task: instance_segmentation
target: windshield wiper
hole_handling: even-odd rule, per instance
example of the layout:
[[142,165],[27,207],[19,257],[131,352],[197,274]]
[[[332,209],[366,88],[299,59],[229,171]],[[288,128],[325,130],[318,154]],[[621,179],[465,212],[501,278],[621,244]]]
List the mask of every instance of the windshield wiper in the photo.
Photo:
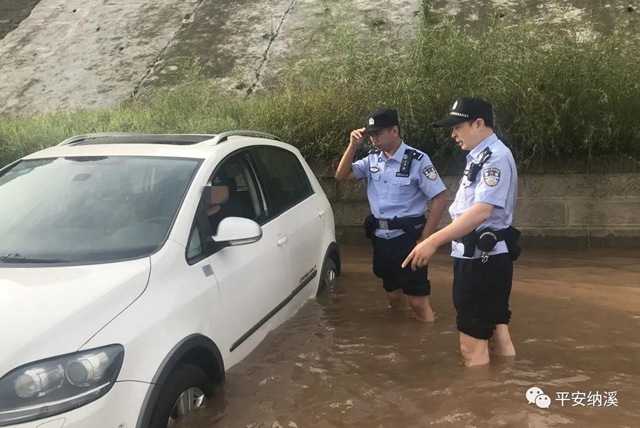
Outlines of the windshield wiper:
[[9,263],[61,263],[66,262],[66,260],[50,258],[31,258],[25,257],[17,253],[13,254],[8,254],[0,257],[0,262]]

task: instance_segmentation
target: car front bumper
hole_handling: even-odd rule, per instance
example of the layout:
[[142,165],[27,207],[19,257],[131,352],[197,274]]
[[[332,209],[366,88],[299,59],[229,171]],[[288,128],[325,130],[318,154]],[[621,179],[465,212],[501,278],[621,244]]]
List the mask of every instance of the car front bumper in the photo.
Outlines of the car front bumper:
[[74,410],[54,416],[26,423],[11,425],[5,428],[136,428],[137,421],[146,395],[150,385],[145,383],[137,382],[117,382],[106,395],[95,401]]

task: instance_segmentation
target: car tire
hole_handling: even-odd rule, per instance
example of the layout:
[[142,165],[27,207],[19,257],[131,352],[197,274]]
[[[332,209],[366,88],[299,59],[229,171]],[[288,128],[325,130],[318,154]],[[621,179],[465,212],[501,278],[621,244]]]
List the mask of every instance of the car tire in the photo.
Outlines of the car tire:
[[318,296],[325,291],[326,288],[335,280],[338,275],[338,269],[336,263],[330,258],[328,258],[325,263],[319,282],[319,285],[317,295]]
[[[148,428],[166,428],[175,425],[175,419],[185,411],[192,411],[202,406],[205,398],[211,397],[213,390],[213,385],[204,370],[197,366],[190,364],[184,364],[174,369],[167,379],[159,395],[154,407]],[[188,409],[185,409],[185,404]]]

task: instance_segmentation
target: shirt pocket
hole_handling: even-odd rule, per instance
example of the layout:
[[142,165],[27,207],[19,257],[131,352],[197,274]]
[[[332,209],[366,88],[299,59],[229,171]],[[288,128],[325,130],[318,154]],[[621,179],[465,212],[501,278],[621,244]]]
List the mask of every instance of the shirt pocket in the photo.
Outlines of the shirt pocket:
[[470,203],[472,204],[474,202],[468,202],[475,200],[475,187],[474,183],[467,181],[466,177],[462,177],[459,182],[459,186],[455,196],[453,204],[460,209],[465,209]]
[[415,191],[411,178],[407,177],[394,177],[391,181],[389,188],[390,199],[395,202],[405,202],[409,196],[413,195]]
[[380,182],[382,173],[381,172],[377,172],[375,173],[371,172],[370,175],[370,179],[371,181],[376,183],[377,184]]
[[460,206],[464,209],[468,209],[474,204],[475,200],[475,195],[476,185],[475,183],[467,182],[465,179],[462,184],[463,187],[462,192],[462,197],[460,202]]
[[380,188],[381,182],[382,184],[381,177],[381,172],[377,172],[375,173],[371,172],[370,175],[370,182],[369,184],[374,186],[374,188],[378,193],[381,189]]

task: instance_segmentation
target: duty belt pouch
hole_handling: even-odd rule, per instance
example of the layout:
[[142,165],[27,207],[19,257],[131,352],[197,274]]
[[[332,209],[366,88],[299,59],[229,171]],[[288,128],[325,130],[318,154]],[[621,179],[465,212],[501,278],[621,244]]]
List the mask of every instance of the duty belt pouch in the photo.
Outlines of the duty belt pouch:
[[505,239],[511,259],[514,261],[518,260],[521,253],[521,247],[518,241],[521,235],[520,231],[512,226],[510,226],[506,231]]
[[468,234],[462,237],[460,241],[464,246],[464,250],[463,257],[471,257],[474,255],[477,243],[478,235],[476,231],[473,231]]
[[494,249],[498,241],[498,239],[495,233],[489,230],[490,231],[484,231],[480,232],[478,237],[477,244],[478,249],[485,253],[488,253]]
[[367,239],[372,239],[374,235],[374,232],[376,228],[374,224],[376,218],[372,215],[374,214],[369,214],[365,219],[364,223],[365,235]]

